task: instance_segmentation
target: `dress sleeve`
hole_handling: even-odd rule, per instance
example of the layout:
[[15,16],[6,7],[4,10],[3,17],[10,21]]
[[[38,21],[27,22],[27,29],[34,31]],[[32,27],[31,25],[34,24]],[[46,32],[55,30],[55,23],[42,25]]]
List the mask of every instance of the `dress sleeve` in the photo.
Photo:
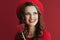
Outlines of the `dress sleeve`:
[[15,40],[24,40],[21,33],[17,33],[15,37]]
[[43,40],[51,40],[51,36],[50,32],[46,31],[45,30]]

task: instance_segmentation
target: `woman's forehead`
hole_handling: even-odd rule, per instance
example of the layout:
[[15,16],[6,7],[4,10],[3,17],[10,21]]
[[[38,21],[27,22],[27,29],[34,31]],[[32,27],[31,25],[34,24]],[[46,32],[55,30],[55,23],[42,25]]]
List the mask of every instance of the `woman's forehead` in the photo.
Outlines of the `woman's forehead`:
[[25,7],[25,12],[37,12],[37,10],[35,6],[29,6]]

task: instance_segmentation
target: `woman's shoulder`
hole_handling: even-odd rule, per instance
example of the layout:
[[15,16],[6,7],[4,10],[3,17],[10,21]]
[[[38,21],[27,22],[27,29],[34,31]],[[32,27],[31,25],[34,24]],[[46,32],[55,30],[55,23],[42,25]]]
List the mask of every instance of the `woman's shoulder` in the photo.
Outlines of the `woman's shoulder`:
[[43,33],[45,34],[43,35],[47,35],[47,36],[52,34],[49,33],[51,32],[45,30]]
[[17,31],[15,38],[15,40],[23,40],[22,33],[18,32]]
[[51,36],[50,32],[45,30],[43,33],[44,33],[43,36],[43,40],[51,40]]

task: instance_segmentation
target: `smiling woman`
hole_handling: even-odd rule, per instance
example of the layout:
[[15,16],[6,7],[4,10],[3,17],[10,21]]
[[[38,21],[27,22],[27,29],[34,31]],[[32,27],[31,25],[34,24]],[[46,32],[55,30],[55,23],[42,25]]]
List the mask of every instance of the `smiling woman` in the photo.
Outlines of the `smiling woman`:
[[38,14],[37,9],[33,6],[27,6],[25,9],[25,14],[26,22],[30,27],[31,25],[31,27],[36,25],[38,21]]
[[[18,7],[17,12],[17,16],[19,20],[19,22],[20,24],[18,25],[24,24],[23,27],[24,27],[23,31],[19,30],[22,31],[18,33],[15,40],[51,40],[50,33],[46,31],[44,26],[42,25],[40,19],[41,21],[41,16],[44,10],[43,11],[43,6],[42,5],[39,1],[35,0],[21,0],[21,1]],[[21,28],[23,26],[20,26],[20,30]],[[21,5],[22,3],[22,7]]]

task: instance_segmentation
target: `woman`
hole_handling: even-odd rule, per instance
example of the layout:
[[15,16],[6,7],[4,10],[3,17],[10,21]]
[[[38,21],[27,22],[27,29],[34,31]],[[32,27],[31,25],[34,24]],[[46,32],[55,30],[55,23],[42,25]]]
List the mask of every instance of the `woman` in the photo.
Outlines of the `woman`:
[[[20,31],[16,37],[16,40],[51,40],[49,32],[45,31],[45,29],[43,25],[42,26],[40,19],[41,21],[41,16],[43,12],[43,8],[40,2],[36,0],[35,1],[33,0],[21,0],[19,7],[18,5],[17,13],[17,17],[18,15],[20,25],[23,24],[24,26],[24,28],[22,32],[21,30],[23,29],[20,28],[21,33]],[[38,4],[39,2],[40,4],[41,5]],[[40,5],[40,9],[39,7]],[[21,25],[20,27],[22,27]],[[21,5],[22,5],[22,6],[21,7]]]

